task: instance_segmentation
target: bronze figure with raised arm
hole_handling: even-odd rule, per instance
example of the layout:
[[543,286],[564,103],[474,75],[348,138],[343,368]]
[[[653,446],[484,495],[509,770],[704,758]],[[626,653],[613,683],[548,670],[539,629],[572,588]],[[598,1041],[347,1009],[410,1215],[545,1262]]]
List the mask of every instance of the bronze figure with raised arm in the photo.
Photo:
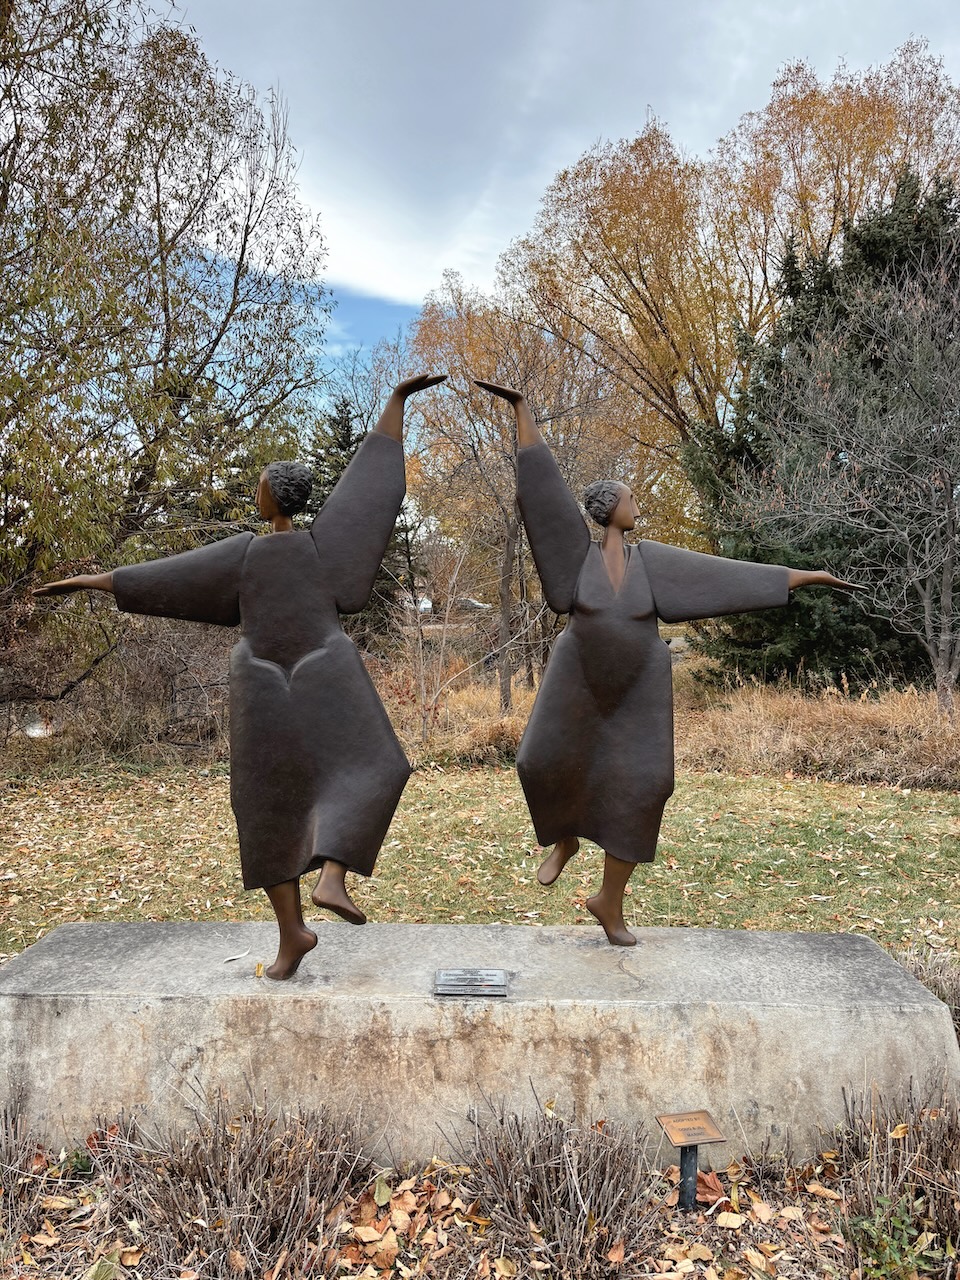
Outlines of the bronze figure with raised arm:
[[658,632],[657,619],[675,622],[784,605],[795,587],[821,585],[844,589],[854,586],[827,573],[725,559],[645,540],[630,546],[624,540],[640,516],[636,501],[627,485],[605,480],[590,485],[583,496],[587,513],[602,529],[602,540],[595,543],[521,392],[482,380],[476,384],[509,402],[515,411],[518,436],[517,481],[520,510],[547,603],[555,612],[569,614],[568,624],[554,645],[517,757],[517,768],[540,845],[553,847],[537,872],[540,884],[552,884],[586,837],[605,851],[602,887],[586,904],[614,945],[630,946],[637,940],[623,922],[623,893],[636,864],[654,859],[663,809],[674,787],[671,656]]
[[420,375],[397,385],[373,431],[367,435],[309,530],[294,530],[292,517],[304,509],[311,489],[310,470],[294,462],[270,463],[260,477],[255,502],[272,531],[264,538],[245,532],[182,554],[95,575],[80,575],[36,589],[36,595],[55,595],[90,589],[112,592],[122,610],[242,628],[230,662],[231,801],[237,822],[244,887],[265,889],[277,918],[280,934],[279,954],[265,972],[273,979],[289,978],[318,939],[303,921],[299,880],[304,873],[320,868],[312,902],[357,925],[367,919],[348,894],[346,871],[369,876],[411,769],[355,646],[340,628],[339,615],[360,612],[367,603],[405,493],[402,429],[406,398],[444,380],[444,376]]

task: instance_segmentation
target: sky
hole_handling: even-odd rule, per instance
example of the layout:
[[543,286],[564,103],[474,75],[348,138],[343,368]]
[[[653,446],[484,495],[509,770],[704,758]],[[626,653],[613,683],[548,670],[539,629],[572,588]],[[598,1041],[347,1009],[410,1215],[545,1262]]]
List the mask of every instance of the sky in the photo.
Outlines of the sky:
[[555,175],[599,140],[636,136],[652,114],[665,124],[682,151],[701,156],[748,111],[763,108],[779,69],[802,59],[828,80],[842,60],[853,71],[884,63],[910,36],[925,37],[954,80],[960,80],[960,5],[952,0],[704,0],[323,0],[277,0],[268,6],[227,0],[180,0],[180,19],[195,30],[208,56],[262,91],[278,90],[288,105],[290,134],[301,158],[299,177],[302,196],[321,216],[328,252],[326,279],[339,303],[326,333],[333,351],[395,335],[450,269],[481,290],[493,286],[498,256],[533,225],[542,195]]

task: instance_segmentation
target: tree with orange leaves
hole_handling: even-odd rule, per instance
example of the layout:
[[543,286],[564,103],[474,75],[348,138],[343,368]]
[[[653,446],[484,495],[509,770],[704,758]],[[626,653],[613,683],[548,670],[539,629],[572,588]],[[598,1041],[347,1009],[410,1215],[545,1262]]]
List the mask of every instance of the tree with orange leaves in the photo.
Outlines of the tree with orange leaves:
[[545,195],[535,227],[504,256],[501,267],[506,286],[528,297],[544,330],[600,364],[635,400],[636,443],[661,455],[676,472],[682,472],[681,451],[696,425],[726,430],[739,389],[749,376],[750,343],[768,334],[779,312],[778,278],[787,243],[794,243],[801,257],[830,255],[839,248],[846,225],[890,198],[900,174],[909,167],[927,185],[938,175],[955,175],[960,157],[960,93],[923,41],[910,41],[885,66],[857,74],[841,67],[829,82],[821,82],[807,63],[795,63],[780,73],[765,109],[746,115],[704,161],[683,156],[662,123],[652,118],[637,137],[597,146],[559,174]]

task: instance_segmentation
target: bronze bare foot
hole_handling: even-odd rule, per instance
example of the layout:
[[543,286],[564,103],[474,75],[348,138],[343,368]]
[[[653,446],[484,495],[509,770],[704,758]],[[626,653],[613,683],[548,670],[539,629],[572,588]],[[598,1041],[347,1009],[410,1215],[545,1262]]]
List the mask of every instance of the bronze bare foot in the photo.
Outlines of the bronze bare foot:
[[266,976],[274,980],[287,980],[296,972],[303,957],[317,945],[317,935],[305,927],[296,931],[286,931],[282,934],[280,946],[276,959],[265,971]]
[[318,908],[332,911],[342,919],[352,924],[361,925],[367,923],[367,917],[352,899],[346,889],[344,881],[346,868],[343,864],[328,859],[324,864],[310,898]]
[[579,840],[575,837],[566,837],[556,843],[550,853],[543,861],[537,871],[537,878],[539,883],[544,886],[548,886],[554,883],[562,872],[569,860],[575,855],[579,848]]
[[622,946],[635,946],[638,939],[627,929],[623,917],[621,904],[611,906],[604,898],[602,892],[586,900],[586,907],[602,926],[611,945]]

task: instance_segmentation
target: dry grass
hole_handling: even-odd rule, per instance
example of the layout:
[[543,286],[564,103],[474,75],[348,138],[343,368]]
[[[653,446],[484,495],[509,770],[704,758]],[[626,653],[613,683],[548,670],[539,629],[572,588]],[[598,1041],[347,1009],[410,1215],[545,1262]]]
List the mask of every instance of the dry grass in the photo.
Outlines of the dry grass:
[[762,773],[811,777],[827,780],[952,790],[960,787],[960,726],[938,715],[934,695],[913,690],[877,692],[868,697],[852,697],[835,687],[813,697],[794,690],[749,685],[727,692],[718,703],[678,713],[677,755],[680,766],[736,773]]
[[[747,684],[718,691],[697,678],[704,660],[693,658],[674,668],[677,760],[681,768],[949,790],[960,789],[960,716],[955,724],[938,715],[934,695],[911,688],[904,691],[872,689],[858,698],[841,685],[813,693],[808,690]],[[17,729],[14,717],[1,764],[17,770],[121,758],[131,763],[213,765],[227,760],[225,683],[217,674],[220,651],[191,654],[190,665],[202,674],[187,677],[183,656],[172,642],[185,642],[179,632],[170,634],[170,654],[151,641],[152,666],[144,657],[129,667],[121,663],[79,689],[69,704],[46,706],[57,731],[49,738],[33,741]],[[370,660],[368,666],[406,753],[414,765],[512,763],[534,701],[534,690],[519,678],[513,682],[511,711],[501,714],[496,674],[456,653],[428,654],[413,661]],[[37,711],[21,708],[24,724]],[[170,703],[168,689],[176,686],[176,698]]]
[[[916,946],[960,953],[960,794],[702,773],[679,775],[676,793],[667,807],[657,860],[639,869],[627,889],[627,923],[633,925],[865,932],[893,951]],[[227,771],[165,767],[136,771],[113,764],[81,772],[0,776],[0,956],[19,951],[60,923],[77,920],[270,920],[266,895],[242,892],[235,824],[230,810]],[[371,879],[350,878],[357,899],[373,921],[390,922],[580,924],[597,927],[583,904],[598,885],[603,857],[587,843],[550,890],[539,885],[534,872],[541,858],[515,771],[505,767],[452,767],[433,764],[410,778]]]

